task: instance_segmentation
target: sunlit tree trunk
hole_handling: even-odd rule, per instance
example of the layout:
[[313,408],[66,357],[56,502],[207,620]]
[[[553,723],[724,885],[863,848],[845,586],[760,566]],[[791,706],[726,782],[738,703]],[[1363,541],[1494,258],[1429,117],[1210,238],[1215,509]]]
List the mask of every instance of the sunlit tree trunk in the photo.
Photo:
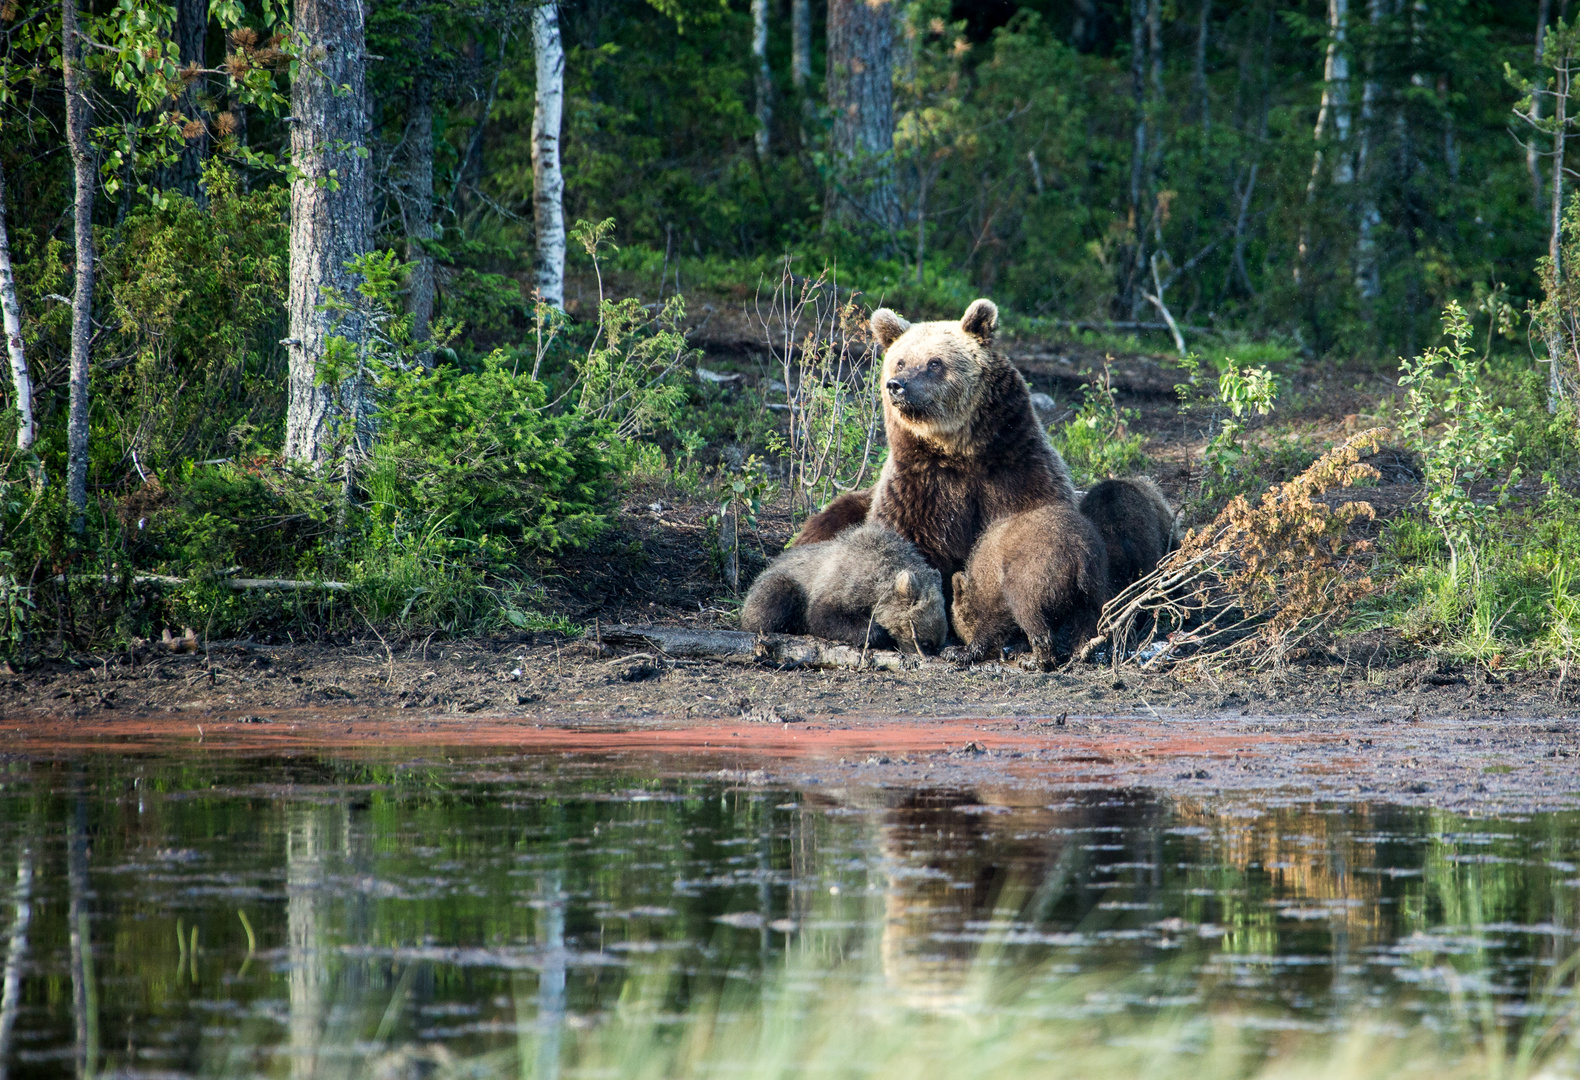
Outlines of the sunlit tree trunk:
[[[402,192],[402,209],[407,237],[406,257],[411,266],[408,285],[408,309],[413,318],[412,333],[416,341],[429,340],[435,293],[434,259],[423,244],[434,237],[433,212],[434,170],[432,78],[427,66],[431,63],[432,31],[432,14],[424,14],[419,21],[417,48],[419,68],[414,75],[409,107],[410,111],[406,141],[407,161],[405,181]],[[424,350],[421,358],[425,366],[431,363],[432,353]]]
[[8,1063],[11,1055],[13,1033],[20,1004],[22,966],[28,950],[28,935],[31,919],[32,859],[31,852],[24,847],[18,858],[16,885],[13,897],[13,913],[3,979],[3,989],[0,993],[0,1080],[6,1080]]
[[769,150],[772,115],[772,77],[768,59],[769,9],[768,0],[752,0],[753,33],[752,40],[752,60],[754,68],[755,97],[757,128],[754,138],[756,152],[759,160],[765,160]]
[[[1537,212],[1545,214],[1545,186],[1540,163],[1540,153],[1534,133],[1526,142],[1526,165],[1532,186],[1534,203]],[[1548,21],[1550,17],[1550,0],[1539,0],[1535,39],[1534,58],[1539,69],[1541,62]],[[1531,94],[1531,103],[1528,114],[1534,132],[1536,125],[1541,120],[1541,93]]]
[[321,310],[326,286],[350,296],[357,279],[346,263],[370,250],[368,169],[366,165],[365,30],[361,0],[296,0],[296,28],[308,46],[291,88],[291,162],[296,174],[291,181],[289,319],[289,387],[285,442],[285,458],[312,463],[324,463],[332,454],[336,411],[350,424],[361,414],[360,382],[342,389],[342,400],[334,401],[332,387],[319,384],[319,370],[333,336],[359,342],[364,331],[356,315]]
[[7,204],[4,174],[0,171],[0,307],[14,393],[14,405],[19,414],[17,437],[18,450],[27,451],[36,439],[33,411],[33,389],[22,336],[22,314],[16,288],[6,222]]
[[829,0],[827,20],[827,98],[833,121],[830,147],[834,161],[833,187],[825,206],[825,216],[844,223],[869,225],[885,231],[899,227],[901,215],[893,179],[893,49],[895,6],[892,0]]
[[534,268],[536,286],[543,301],[560,310],[564,305],[564,270],[566,237],[563,214],[564,183],[560,160],[560,141],[563,105],[564,58],[557,7],[551,3],[533,8],[532,31],[536,69],[536,101],[532,127],[531,155],[534,184],[533,198],[536,245]]
[[96,248],[92,228],[97,182],[97,163],[88,139],[92,116],[82,73],[82,44],[78,30],[77,0],[62,0],[62,63],[64,74],[67,136],[74,173],[75,195],[75,288],[72,311],[70,382],[67,436],[67,501],[74,517],[73,528],[80,532],[84,525],[89,444],[89,375]]

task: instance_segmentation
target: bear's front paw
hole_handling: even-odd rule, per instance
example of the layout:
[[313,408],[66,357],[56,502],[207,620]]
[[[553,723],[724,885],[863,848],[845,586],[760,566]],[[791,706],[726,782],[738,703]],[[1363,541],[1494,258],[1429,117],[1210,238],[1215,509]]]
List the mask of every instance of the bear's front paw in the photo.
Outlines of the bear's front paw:
[[967,647],[959,645],[951,645],[944,648],[939,655],[942,660],[964,666],[974,662]]

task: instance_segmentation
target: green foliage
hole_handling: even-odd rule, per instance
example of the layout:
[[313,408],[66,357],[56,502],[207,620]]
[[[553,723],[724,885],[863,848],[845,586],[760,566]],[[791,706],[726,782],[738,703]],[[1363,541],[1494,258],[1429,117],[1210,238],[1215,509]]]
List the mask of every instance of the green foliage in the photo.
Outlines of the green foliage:
[[[1426,513],[1441,532],[1450,553],[1452,570],[1463,554],[1474,560],[1474,541],[1485,527],[1493,508],[1486,489],[1499,499],[1518,478],[1520,469],[1513,465],[1514,445],[1510,430],[1510,409],[1495,406],[1481,379],[1481,362],[1469,342],[1473,331],[1462,307],[1455,301],[1444,311],[1444,333],[1450,342],[1402,363],[1399,384],[1408,388],[1401,429],[1423,456],[1427,492]],[[1477,487],[1484,489],[1480,501],[1475,496]]]
[[1143,435],[1129,432],[1129,425],[1140,416],[1136,410],[1119,407],[1112,389],[1109,363],[1113,357],[1106,357],[1102,375],[1083,387],[1083,403],[1073,418],[1051,433],[1055,445],[1069,466],[1077,483],[1085,487],[1101,479],[1133,474],[1143,469],[1147,460],[1142,450]]

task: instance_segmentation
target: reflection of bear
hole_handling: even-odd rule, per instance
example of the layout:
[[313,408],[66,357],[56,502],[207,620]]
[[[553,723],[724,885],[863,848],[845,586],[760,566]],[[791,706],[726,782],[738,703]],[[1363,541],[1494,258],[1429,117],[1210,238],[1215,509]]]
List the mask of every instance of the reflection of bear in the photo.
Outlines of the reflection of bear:
[[999,520],[982,534],[964,571],[953,576],[953,619],[956,632],[966,644],[969,658],[977,662],[992,655],[1009,642],[1018,627],[1027,637],[1035,664],[1047,664],[1067,656],[1095,633],[1097,620],[1111,593],[1104,541],[1090,521],[1068,506],[1048,505]]
[[831,540],[845,530],[865,522],[872,502],[872,488],[842,494],[833,499],[820,511],[808,519],[792,542],[792,546],[797,546]]
[[1105,544],[1112,592],[1116,593],[1153,570],[1160,559],[1177,546],[1175,514],[1157,485],[1147,476],[1102,481],[1093,487],[1081,501],[1080,512],[1095,525]]
[[749,591],[741,615],[741,629],[753,632],[806,633],[873,648],[893,648],[897,643],[912,651],[938,651],[947,632],[940,574],[927,564],[911,543],[889,529],[871,524],[845,531],[834,540],[797,546],[779,556],[757,577]]
[[[1033,413],[1029,391],[1018,371],[992,348],[999,314],[993,302],[982,298],[971,304],[961,321],[910,324],[886,308],[872,315],[872,329],[885,350],[882,375],[889,456],[871,494],[870,521],[890,526],[914,543],[928,562],[948,577],[963,566],[981,530],[1002,517],[1048,503],[1076,504],[1065,463],[1052,447]],[[802,538],[829,535],[856,510],[865,493],[849,493],[808,521]]]

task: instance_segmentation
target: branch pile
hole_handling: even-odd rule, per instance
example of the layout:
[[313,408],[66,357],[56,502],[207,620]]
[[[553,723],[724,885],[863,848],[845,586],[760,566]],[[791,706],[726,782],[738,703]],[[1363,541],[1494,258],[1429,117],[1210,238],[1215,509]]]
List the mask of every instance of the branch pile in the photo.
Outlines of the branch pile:
[[1256,504],[1237,496],[1209,525],[1188,534],[1177,551],[1106,604],[1095,638],[1081,651],[1088,659],[1106,644],[1115,663],[1128,658],[1147,668],[1174,661],[1240,660],[1259,667],[1281,663],[1297,644],[1336,621],[1373,586],[1367,574],[1371,541],[1349,536],[1352,524],[1375,518],[1371,503],[1349,499],[1331,507],[1320,498],[1330,490],[1380,478],[1376,468],[1358,462],[1363,453],[1376,450],[1388,429],[1374,428],[1356,435],[1323,455],[1298,477],[1269,489]]

